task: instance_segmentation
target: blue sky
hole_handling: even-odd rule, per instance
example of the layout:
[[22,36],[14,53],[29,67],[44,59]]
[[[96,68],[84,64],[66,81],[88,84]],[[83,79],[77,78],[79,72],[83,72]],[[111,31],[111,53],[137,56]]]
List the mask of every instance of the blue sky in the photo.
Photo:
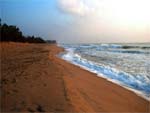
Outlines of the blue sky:
[[60,12],[58,8],[57,7],[56,0],[3,0],[1,5],[2,9],[2,22],[5,23],[12,25],[16,25],[22,30],[25,35],[32,35],[41,36],[47,39],[55,38],[55,33],[57,34],[58,32],[54,29],[57,29],[57,26],[64,26],[67,22],[71,20],[72,19],[68,16]]
[[148,0],[120,0],[105,0],[106,1],[100,0],[43,0],[1,0],[1,14],[2,22],[11,25],[15,25],[19,27],[23,31],[24,35],[31,35],[40,36],[46,39],[55,39],[59,42],[74,43],[84,42],[82,43],[109,42],[150,42],[150,14],[148,14],[150,9],[149,7],[150,3]]

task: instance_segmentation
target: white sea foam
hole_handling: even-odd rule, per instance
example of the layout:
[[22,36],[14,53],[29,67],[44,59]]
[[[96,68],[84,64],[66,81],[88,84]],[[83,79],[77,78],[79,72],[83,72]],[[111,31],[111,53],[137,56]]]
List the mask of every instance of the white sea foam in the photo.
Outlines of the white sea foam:
[[[114,68],[109,65],[108,65],[101,63],[93,61],[88,60],[85,58],[84,58],[79,54],[75,52],[77,48],[81,47],[82,49],[84,47],[85,49],[85,45],[80,46],[78,45],[73,46],[63,45],[67,52],[61,56],[64,60],[68,60],[67,61],[83,68],[97,74],[97,76],[103,77],[104,78],[114,83],[121,85],[121,86],[126,88],[134,92],[139,95],[148,100],[150,100],[150,78],[148,78],[144,76],[139,75],[135,76],[131,74],[118,69]],[[89,48],[87,44],[86,49]],[[109,46],[107,45],[101,45],[104,46]],[[116,47],[121,47],[120,45]],[[93,45],[96,46],[98,45]]]

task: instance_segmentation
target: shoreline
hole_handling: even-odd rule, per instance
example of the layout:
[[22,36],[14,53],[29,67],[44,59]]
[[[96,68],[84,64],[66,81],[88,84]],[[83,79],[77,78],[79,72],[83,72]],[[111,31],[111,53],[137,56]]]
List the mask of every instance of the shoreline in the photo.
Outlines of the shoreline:
[[[2,44],[2,68],[2,98],[2,111],[8,111],[6,112],[15,111],[26,111],[30,112],[32,111],[37,112],[41,111],[52,112],[143,112],[147,113],[150,108],[150,103],[146,100],[138,96],[134,93],[101,77],[95,76],[96,74],[90,72],[66,61],[57,57],[58,53],[59,53],[65,50],[56,45],[40,44],[26,44],[10,43],[8,44]],[[7,76],[10,74],[12,76]]]
[[101,74],[98,73],[92,70],[91,70],[87,67],[80,64],[74,63],[73,62],[68,60],[64,58],[62,58],[61,54],[65,55],[66,52],[67,54],[67,50],[65,50],[66,49],[62,47],[57,45],[59,47],[63,48],[64,50],[63,52],[59,53],[61,55],[58,55],[58,58],[62,59],[68,63],[72,64],[81,68],[82,69],[86,70],[92,73],[96,76],[101,77],[99,78],[103,78],[108,81],[117,85],[121,86],[121,87],[126,89],[134,93],[138,96],[141,97],[146,100],[150,102],[150,97],[148,97],[143,93],[135,89],[131,88],[125,84],[121,83],[120,81],[114,80],[111,79],[101,75]]
[[[75,66],[79,67],[79,68],[89,72],[90,73],[91,73],[97,77],[101,79],[105,79],[107,82],[111,82],[111,83],[119,86],[124,89],[129,91],[129,92],[133,93],[140,98],[144,99],[144,100],[148,101],[149,104],[149,108],[150,107],[150,103],[149,102],[150,102],[149,98],[147,98],[141,94],[138,94],[142,92],[139,92],[137,94],[136,90],[133,89],[126,86],[124,86],[109,79],[105,77],[100,76],[96,73],[93,72],[89,70],[83,66],[81,66],[77,64],[75,64],[60,57],[60,55],[57,55],[57,57],[61,59],[62,60],[63,60],[68,63]],[[67,51],[62,47],[60,47],[64,49],[64,51],[58,54],[64,54],[62,53]],[[61,46],[56,45],[59,47]]]
[[80,67],[80,68],[92,73],[96,76],[104,79],[107,81],[120,86],[123,88],[125,88],[125,89],[130,91],[134,93],[138,96],[144,99],[145,99],[145,100],[150,102],[150,97],[143,96],[145,95],[141,92],[137,90],[131,88],[127,86],[126,86],[120,82],[118,81],[113,80],[109,78],[102,76],[88,69],[84,66],[76,64],[73,63],[62,58],[58,56],[58,58],[62,59],[68,63],[72,64],[78,67]]

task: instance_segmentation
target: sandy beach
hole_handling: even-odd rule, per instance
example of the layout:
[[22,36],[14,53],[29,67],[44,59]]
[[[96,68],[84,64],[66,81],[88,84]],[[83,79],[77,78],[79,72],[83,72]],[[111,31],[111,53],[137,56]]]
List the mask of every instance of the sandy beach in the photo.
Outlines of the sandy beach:
[[94,74],[78,67],[63,60],[57,57],[59,53],[64,51],[63,48],[60,48],[55,45],[43,44],[14,43],[10,42],[11,43],[0,43],[1,63],[1,86],[0,84],[1,92],[1,108],[2,112],[104,112],[102,113],[109,112],[107,113],[116,112],[128,112],[133,113],[137,112],[146,113],[150,113],[150,102],[138,96],[134,93],[122,87],[97,76]]

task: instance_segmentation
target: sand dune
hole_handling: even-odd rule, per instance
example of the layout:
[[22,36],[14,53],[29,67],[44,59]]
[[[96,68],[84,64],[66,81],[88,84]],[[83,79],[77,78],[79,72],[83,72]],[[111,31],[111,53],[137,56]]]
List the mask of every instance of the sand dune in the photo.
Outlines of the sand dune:
[[30,112],[141,112],[147,113],[150,107],[150,103],[132,92],[125,89],[102,78],[97,77],[96,75],[71,64],[55,56],[59,53],[63,51],[63,49],[58,47],[55,45],[42,44],[4,43],[0,43],[1,47],[0,51],[1,55],[1,74],[2,72],[1,81],[1,86],[0,86],[2,93],[1,92],[2,112],[17,112],[21,111]]

